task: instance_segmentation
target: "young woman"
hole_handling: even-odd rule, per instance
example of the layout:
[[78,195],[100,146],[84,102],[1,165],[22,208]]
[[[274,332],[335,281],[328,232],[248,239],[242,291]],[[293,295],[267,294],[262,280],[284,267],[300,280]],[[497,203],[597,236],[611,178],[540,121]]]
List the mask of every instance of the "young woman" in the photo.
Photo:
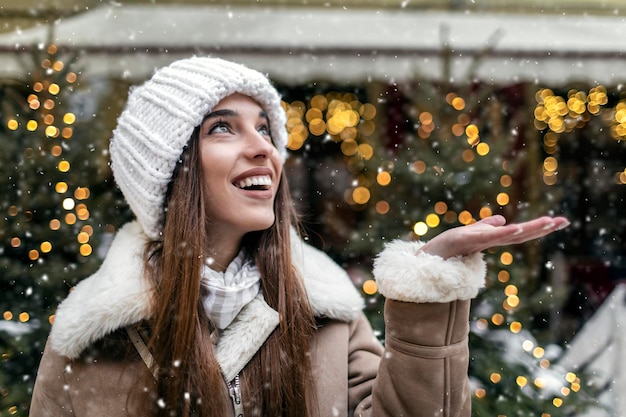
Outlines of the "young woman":
[[213,58],[193,58],[176,62],[158,71],[153,78],[131,92],[110,144],[113,174],[138,220],[123,227],[118,233],[99,272],[79,283],[59,308],[41,363],[31,403],[31,417],[58,416],[470,416],[470,394],[467,376],[469,354],[467,344],[470,301],[484,284],[485,267],[480,251],[493,246],[519,243],[546,235],[569,224],[565,218],[540,218],[523,224],[507,225],[500,215],[445,232],[426,243],[394,241],[375,260],[374,274],[385,298],[386,341],[383,349],[362,312],[362,299],[343,270],[321,252],[305,244],[296,233],[296,220],[282,166],[286,155],[285,116],[277,92],[262,74],[237,64]]

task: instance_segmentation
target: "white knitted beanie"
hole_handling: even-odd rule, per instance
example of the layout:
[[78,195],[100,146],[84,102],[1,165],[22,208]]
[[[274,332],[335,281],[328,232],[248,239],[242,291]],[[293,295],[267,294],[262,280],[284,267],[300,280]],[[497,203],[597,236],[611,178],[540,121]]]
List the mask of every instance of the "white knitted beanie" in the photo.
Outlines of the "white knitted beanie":
[[168,186],[181,155],[195,128],[220,100],[234,93],[241,93],[254,99],[269,116],[272,139],[284,161],[286,154],[287,134],[285,125],[286,116],[281,104],[281,98],[266,76],[256,71],[235,63],[212,57],[194,57],[178,61],[157,71],[152,78],[140,86],[131,88],[126,106],[119,118],[110,143],[111,164],[115,180],[147,236],[156,240],[162,233],[165,198]]

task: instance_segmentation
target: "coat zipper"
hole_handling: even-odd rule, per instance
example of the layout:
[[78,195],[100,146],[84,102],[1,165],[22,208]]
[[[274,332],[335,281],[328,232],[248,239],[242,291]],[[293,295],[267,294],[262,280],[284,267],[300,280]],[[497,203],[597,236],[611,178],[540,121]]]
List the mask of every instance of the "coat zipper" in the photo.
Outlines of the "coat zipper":
[[238,374],[232,382],[226,381],[230,396],[232,400],[235,412],[235,417],[244,417],[244,413],[243,404],[241,396],[241,392],[240,379]]

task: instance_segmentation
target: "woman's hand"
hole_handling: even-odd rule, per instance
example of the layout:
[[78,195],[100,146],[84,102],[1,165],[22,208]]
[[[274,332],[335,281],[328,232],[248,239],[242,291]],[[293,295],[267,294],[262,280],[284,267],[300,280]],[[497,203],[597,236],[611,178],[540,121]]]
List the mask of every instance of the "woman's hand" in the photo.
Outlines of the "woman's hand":
[[419,251],[439,256],[445,259],[452,257],[469,255],[493,247],[517,244],[542,237],[555,231],[566,227],[571,223],[564,217],[550,217],[546,216],[522,223],[506,225],[506,219],[500,215],[495,215],[472,224],[447,230],[429,241]]

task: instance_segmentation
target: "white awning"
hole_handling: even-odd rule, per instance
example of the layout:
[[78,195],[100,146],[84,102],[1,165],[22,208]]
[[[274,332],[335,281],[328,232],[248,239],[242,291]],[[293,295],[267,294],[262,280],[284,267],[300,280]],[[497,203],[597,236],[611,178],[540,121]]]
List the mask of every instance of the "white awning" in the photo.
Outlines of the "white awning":
[[[292,84],[301,84],[313,81],[359,82],[370,80],[401,80],[413,77],[418,72],[424,77],[439,78],[443,77],[442,58],[446,43],[451,55],[451,78],[461,82],[466,81],[469,66],[490,44],[494,46],[482,59],[475,73],[477,78],[487,82],[508,83],[527,81],[550,85],[560,85],[571,80],[614,85],[626,81],[626,25],[623,16],[568,16],[548,14],[529,14],[459,13],[411,10],[335,9],[292,7],[141,5],[107,5],[63,19],[54,24],[53,40],[61,50],[81,51],[80,63],[86,75],[102,75],[140,79],[148,77],[154,69],[177,59],[195,54],[211,54],[241,62],[268,73],[273,79]],[[48,40],[49,27],[42,26],[22,31],[0,35],[0,75],[24,73],[17,56]]]

